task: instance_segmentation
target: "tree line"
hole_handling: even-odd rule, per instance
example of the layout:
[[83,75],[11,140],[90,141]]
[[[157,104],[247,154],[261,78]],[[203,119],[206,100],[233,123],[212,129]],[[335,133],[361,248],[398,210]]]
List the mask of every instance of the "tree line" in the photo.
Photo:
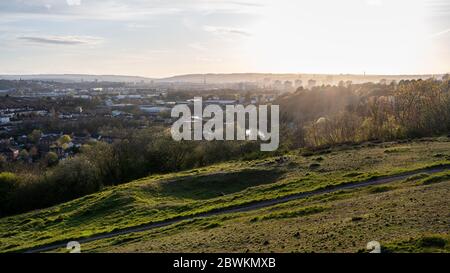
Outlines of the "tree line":
[[396,139],[413,138],[446,134],[450,131],[450,82],[447,75],[442,81],[433,79],[404,81],[388,84],[376,84],[370,83],[357,85],[341,86],[327,86],[317,87],[312,90],[298,89],[295,93],[283,96],[279,100],[280,107],[283,111],[282,120],[285,126],[284,141],[290,143],[295,147],[309,146],[314,147],[347,143],[356,143],[373,140],[386,141]]
[[166,173],[208,165],[218,162],[239,158],[261,157],[258,144],[253,142],[229,142],[185,141],[177,142],[172,140],[169,129],[165,127],[154,127],[146,129],[127,130],[123,139],[112,144],[101,142],[94,142],[84,145],[77,155],[60,162],[55,166],[47,168],[39,172],[30,172],[25,169],[19,170],[15,173],[9,172],[3,172],[0,176],[0,216],[9,215],[46,207],[70,200],[99,191],[104,187],[124,183],[156,173]]

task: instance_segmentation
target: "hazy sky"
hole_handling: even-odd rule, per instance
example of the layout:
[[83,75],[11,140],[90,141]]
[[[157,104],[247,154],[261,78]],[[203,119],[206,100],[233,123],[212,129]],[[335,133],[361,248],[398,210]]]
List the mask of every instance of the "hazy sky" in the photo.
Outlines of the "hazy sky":
[[204,0],[0,0],[0,74],[50,73],[79,73],[136,75],[158,77],[189,73],[264,72],[344,73],[393,74],[436,73],[450,72],[450,2],[445,0]]

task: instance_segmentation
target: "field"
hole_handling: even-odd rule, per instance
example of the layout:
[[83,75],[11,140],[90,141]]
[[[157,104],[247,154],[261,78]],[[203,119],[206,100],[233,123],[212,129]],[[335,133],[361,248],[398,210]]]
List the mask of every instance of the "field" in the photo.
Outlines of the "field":
[[[283,156],[247,161],[235,161],[192,170],[164,175],[155,175],[119,186],[105,188],[100,192],[60,205],[15,216],[0,219],[0,252],[21,251],[34,247],[57,242],[62,242],[120,230],[124,228],[217,210],[348,183],[357,183],[369,179],[450,163],[450,139],[445,137],[385,143],[364,143],[360,145],[342,145],[334,148],[314,151],[300,150],[291,151]],[[82,252],[247,252],[353,252],[364,251],[368,242],[374,240],[380,242],[384,251],[415,252],[428,251],[449,252],[450,210],[450,170],[433,174],[419,174],[392,183],[317,195],[247,212],[230,213],[182,221],[165,227],[98,240],[82,244]],[[55,251],[68,252],[64,248]]]

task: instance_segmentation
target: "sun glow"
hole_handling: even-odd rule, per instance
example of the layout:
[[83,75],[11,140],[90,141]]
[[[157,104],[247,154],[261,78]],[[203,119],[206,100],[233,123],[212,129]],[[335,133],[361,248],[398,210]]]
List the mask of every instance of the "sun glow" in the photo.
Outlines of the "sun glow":
[[252,36],[246,41],[247,55],[251,58],[255,70],[261,70],[279,72],[347,73],[398,73],[403,70],[412,73],[421,72],[410,70],[422,66],[424,71],[431,68],[432,64],[427,62],[431,59],[431,41],[425,20],[425,15],[424,1],[416,0],[385,1],[379,0],[356,0],[334,1],[330,0],[308,1],[294,1],[282,0],[275,3],[269,3],[261,13],[261,20],[253,25]]

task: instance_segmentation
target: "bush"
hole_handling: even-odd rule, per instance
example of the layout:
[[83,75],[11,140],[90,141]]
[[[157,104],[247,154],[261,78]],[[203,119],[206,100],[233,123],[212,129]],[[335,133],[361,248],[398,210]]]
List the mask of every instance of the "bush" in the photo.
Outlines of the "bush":
[[445,172],[443,173],[437,174],[427,177],[422,180],[422,184],[425,185],[434,184],[432,183],[437,183],[450,180],[450,172]]
[[447,243],[447,241],[443,238],[436,236],[428,236],[430,237],[425,237],[420,239],[419,241],[419,245],[422,247],[433,247],[444,248]]
[[6,205],[2,205],[2,211],[8,214],[17,213],[45,207],[72,200],[98,191],[105,185],[115,185],[128,182],[155,173],[166,173],[210,164],[239,157],[257,151],[259,147],[258,143],[241,142],[203,141],[199,142],[173,141],[168,130],[158,130],[158,128],[153,128],[146,130],[130,130],[124,140],[114,144],[98,143],[92,143],[81,148],[81,153],[72,158],[58,162],[56,154],[48,153],[46,157],[47,166],[54,166],[39,176],[33,178],[12,190]]
[[14,183],[18,181],[18,176],[13,173],[7,172],[3,172],[1,173],[0,174],[0,183],[5,183],[9,184],[10,183]]
[[0,216],[3,216],[7,210],[8,207],[11,201],[12,195],[18,186],[19,184],[19,180],[20,180],[18,176],[12,173],[6,172],[2,172],[4,173],[0,173]]
[[85,157],[83,156],[78,156],[64,161],[53,170],[46,177],[47,183],[49,183],[56,195],[56,199],[68,200],[98,191],[102,187],[100,175],[99,171],[95,164]]
[[49,166],[55,166],[58,162],[59,159],[58,158],[57,154],[53,152],[49,152],[49,154],[48,152],[45,158],[45,161],[48,167]]
[[0,155],[0,171],[3,170],[3,169],[5,166],[7,162],[6,158],[1,154]]

